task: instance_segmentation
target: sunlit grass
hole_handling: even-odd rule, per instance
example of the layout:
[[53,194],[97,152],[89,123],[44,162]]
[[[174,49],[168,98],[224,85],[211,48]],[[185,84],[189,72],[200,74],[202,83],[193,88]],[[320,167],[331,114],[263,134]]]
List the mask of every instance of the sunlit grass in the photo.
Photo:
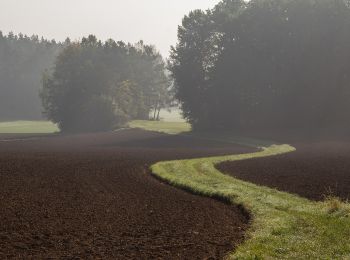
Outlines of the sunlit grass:
[[[8,122],[0,122],[0,134],[47,134],[59,132],[59,130],[57,126],[51,122],[47,121],[10,121]],[[141,128],[146,129],[152,131],[158,131],[175,134],[182,132],[187,132],[191,130],[191,128],[189,124],[183,121],[153,121],[137,120],[129,122],[129,126],[135,128]]]
[[[177,108],[174,108],[169,111],[162,109],[160,112],[160,119],[169,122],[185,122],[185,120],[182,116],[181,114],[181,110]],[[151,116],[152,118],[152,114],[151,112]]]
[[[234,204],[240,204],[252,214],[252,224],[247,234],[246,240],[238,249],[228,257],[232,259],[350,259],[350,226],[349,205],[334,198],[330,198],[324,202],[316,202],[288,193],[242,181],[221,173],[214,166],[225,161],[236,161],[277,155],[284,153],[292,152],[296,149],[288,145],[269,145],[267,141],[262,143],[256,141],[256,146],[265,146],[261,151],[247,154],[162,162],[156,164],[151,167],[153,174],[174,186],[205,196],[219,198]],[[248,139],[231,138],[230,141],[251,144],[254,140]],[[146,129],[156,130],[158,125],[150,121]],[[178,129],[171,129],[168,133],[178,133]],[[221,136],[210,138],[215,139],[225,137]],[[159,130],[164,132],[164,126]]]
[[188,132],[191,130],[191,126],[188,123],[184,122],[178,122],[158,121],[153,121],[138,120],[134,121],[131,121],[129,124],[130,127],[135,128],[140,128],[151,131],[155,131],[167,133],[172,134],[177,134],[183,132]]
[[59,130],[56,125],[48,121],[14,121],[10,122],[0,122],[0,134],[45,134],[58,132]]

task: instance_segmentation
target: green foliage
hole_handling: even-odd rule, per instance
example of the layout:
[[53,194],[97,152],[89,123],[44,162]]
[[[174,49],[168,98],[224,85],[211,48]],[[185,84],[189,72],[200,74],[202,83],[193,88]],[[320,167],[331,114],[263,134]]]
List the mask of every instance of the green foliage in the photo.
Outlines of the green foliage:
[[135,45],[109,40],[103,43],[91,34],[88,38],[83,38],[81,42],[70,43],[57,58],[53,69],[43,75],[43,87],[41,93],[42,102],[46,117],[59,125],[61,131],[72,132],[110,130],[123,125],[128,121],[134,119],[148,119],[149,114],[152,109],[165,106],[169,103],[169,81],[165,74],[165,67],[163,59],[153,46],[144,45],[141,41]]
[[339,129],[350,129],[350,121],[348,116],[350,96],[348,84],[350,76],[349,71],[350,19],[350,10],[344,0],[282,0],[257,0],[248,2],[237,0],[224,0],[211,11],[194,11],[184,18],[178,32],[178,44],[172,50],[169,66],[175,81],[176,96],[179,100],[187,120],[193,125],[194,129],[221,128],[243,130],[250,128],[267,130],[272,129],[282,130],[291,128],[316,131],[324,127],[331,127]]

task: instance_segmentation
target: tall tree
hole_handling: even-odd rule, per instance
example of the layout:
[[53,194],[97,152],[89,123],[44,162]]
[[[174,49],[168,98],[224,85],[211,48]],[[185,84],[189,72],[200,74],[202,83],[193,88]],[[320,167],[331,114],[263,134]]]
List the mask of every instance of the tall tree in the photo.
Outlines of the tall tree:
[[248,129],[283,129],[292,128],[313,131],[326,127],[350,128],[350,120],[347,112],[350,108],[350,100],[348,83],[350,62],[348,48],[350,41],[350,31],[346,29],[350,24],[350,9],[344,0],[254,0],[247,3],[236,0],[224,0],[212,10],[204,12],[196,11],[185,17],[178,33],[178,44],[172,51],[169,67],[175,80],[176,95],[184,109],[184,116],[198,129],[213,128],[221,128],[241,130]]

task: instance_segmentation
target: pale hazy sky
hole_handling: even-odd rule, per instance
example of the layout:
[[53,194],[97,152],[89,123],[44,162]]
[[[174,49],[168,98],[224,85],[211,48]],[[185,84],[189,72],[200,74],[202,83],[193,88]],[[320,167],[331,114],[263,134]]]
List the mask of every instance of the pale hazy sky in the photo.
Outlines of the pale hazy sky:
[[78,39],[89,34],[94,34],[99,38],[104,40],[108,38],[130,42],[135,42],[142,39],[147,43],[155,44],[164,56],[168,55],[170,45],[174,45],[177,39],[176,35],[177,31],[177,27],[181,22],[182,17],[191,10],[196,9],[206,9],[211,8],[220,0],[0,0],[0,30],[7,34],[10,31],[17,33],[21,32],[28,35],[37,34],[46,38],[52,39],[63,40],[68,36],[72,39]]

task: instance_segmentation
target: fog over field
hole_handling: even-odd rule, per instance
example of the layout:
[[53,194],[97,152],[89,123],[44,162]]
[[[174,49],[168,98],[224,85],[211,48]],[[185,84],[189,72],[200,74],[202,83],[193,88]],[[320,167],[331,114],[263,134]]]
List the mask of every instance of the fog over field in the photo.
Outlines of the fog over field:
[[350,259],[350,0],[61,0],[0,0],[0,259],[294,259]]
[[29,0],[0,0],[0,7],[1,13],[0,18],[1,30],[5,33],[12,31],[29,35],[37,34],[46,38],[51,38],[62,41],[68,36],[73,40],[81,38],[86,35],[93,34],[103,40],[110,38],[117,40],[121,39],[130,42],[136,42],[142,39],[147,43],[155,44],[164,56],[167,56],[171,45],[176,44],[177,27],[181,22],[183,15],[194,9],[205,9],[212,8],[219,0],[180,0],[176,1],[170,0],[130,0],[126,1],[122,0],[103,0],[99,1],[87,0]]

